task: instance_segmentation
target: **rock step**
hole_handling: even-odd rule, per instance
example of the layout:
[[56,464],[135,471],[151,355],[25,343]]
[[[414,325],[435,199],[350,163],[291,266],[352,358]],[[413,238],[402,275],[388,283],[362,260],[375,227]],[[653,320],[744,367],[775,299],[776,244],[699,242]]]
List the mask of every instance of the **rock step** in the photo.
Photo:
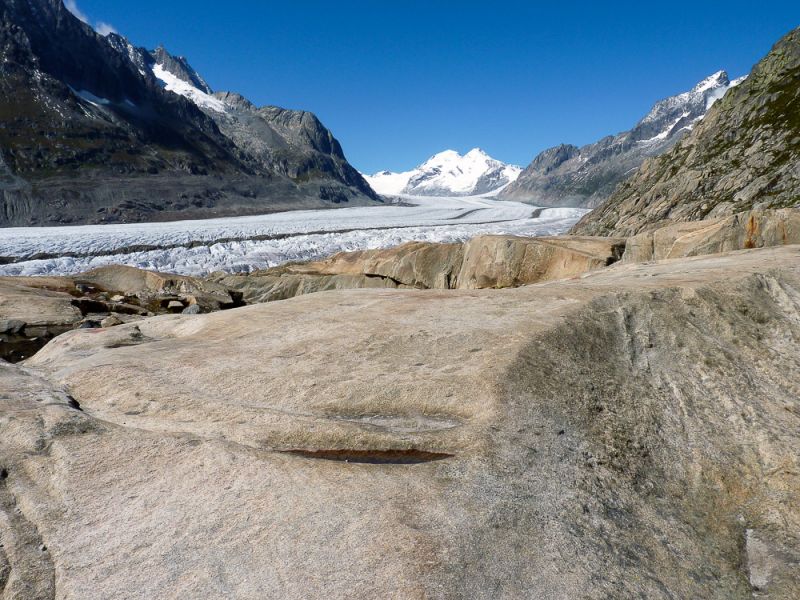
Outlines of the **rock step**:
[[278,300],[318,291],[359,288],[472,289],[516,287],[544,281],[574,277],[591,270],[601,268],[619,260],[625,247],[625,240],[620,238],[565,236],[530,238],[514,236],[487,236],[476,236],[464,243],[443,244],[423,242],[411,242],[387,249],[340,253],[324,260],[300,264],[289,264],[246,275],[216,274],[212,279],[228,288],[239,290],[248,303]]

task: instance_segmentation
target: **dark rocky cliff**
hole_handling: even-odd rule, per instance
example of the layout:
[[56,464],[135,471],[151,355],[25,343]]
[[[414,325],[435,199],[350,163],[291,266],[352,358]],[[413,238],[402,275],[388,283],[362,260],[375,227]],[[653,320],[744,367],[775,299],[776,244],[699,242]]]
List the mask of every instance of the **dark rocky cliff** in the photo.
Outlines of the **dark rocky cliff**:
[[[72,15],[59,0],[6,0],[0,8],[0,226],[155,220],[259,213],[296,208],[327,207],[345,202],[372,203],[378,198],[347,161],[332,134],[313,117],[314,135],[303,135],[311,118],[298,124],[293,141],[293,152],[284,151],[286,135],[263,139],[265,146],[280,154],[280,160],[267,160],[252,154],[211,115],[191,99],[169,91],[150,69],[156,63],[204,93],[212,91],[184,58],[171,57],[163,48],[147,53],[116,34],[104,38]],[[328,146],[310,143],[317,139],[328,140]]]

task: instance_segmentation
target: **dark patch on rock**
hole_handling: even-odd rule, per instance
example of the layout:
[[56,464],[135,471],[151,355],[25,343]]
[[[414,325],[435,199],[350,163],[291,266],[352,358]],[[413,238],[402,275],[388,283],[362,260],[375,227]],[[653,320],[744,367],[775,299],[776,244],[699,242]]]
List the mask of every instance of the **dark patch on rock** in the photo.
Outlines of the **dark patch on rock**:
[[308,458],[353,463],[378,464],[416,464],[437,461],[452,458],[453,454],[412,449],[367,450],[361,449],[322,449],[318,450],[298,449],[282,451],[284,452]]

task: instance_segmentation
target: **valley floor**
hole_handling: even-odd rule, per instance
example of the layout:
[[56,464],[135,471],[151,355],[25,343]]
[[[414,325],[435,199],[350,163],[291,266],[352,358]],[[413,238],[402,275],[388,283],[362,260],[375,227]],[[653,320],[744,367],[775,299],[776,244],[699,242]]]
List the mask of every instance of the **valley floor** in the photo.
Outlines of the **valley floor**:
[[410,241],[450,242],[464,240],[479,234],[548,235],[563,233],[587,211],[573,208],[541,209],[520,203],[480,197],[407,197],[402,204],[380,207],[359,207],[330,210],[294,211],[264,215],[178,222],[0,229],[0,275],[40,275],[77,273],[108,264],[123,264],[149,269],[187,274],[203,274],[215,271],[243,272],[270,267],[289,261],[312,260],[341,251],[384,248]]

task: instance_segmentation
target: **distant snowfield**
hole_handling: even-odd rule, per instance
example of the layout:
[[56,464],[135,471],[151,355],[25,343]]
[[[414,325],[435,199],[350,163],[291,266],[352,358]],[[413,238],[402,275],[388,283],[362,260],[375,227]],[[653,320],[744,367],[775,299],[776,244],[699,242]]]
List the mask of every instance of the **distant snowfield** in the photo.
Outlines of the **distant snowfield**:
[[384,248],[410,241],[450,242],[461,241],[480,234],[549,235],[563,233],[588,210],[571,208],[539,209],[525,204],[480,197],[414,197],[403,198],[414,206],[393,205],[275,213],[267,215],[159,223],[0,229],[0,258],[0,275],[38,275],[71,274],[110,264],[124,264],[141,268],[185,274],[204,274],[215,271],[244,272],[275,266],[284,262],[316,259],[341,251]]

